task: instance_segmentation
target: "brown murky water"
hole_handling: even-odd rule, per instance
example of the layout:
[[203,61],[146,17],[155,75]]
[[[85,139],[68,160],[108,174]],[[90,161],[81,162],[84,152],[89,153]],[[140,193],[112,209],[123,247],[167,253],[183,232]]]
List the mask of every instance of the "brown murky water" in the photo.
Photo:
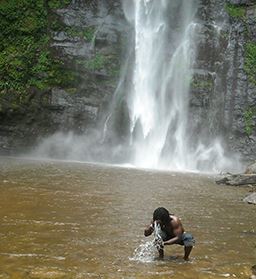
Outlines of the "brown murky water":
[[[178,279],[225,278],[248,278],[250,274],[250,267],[256,263],[256,206],[244,204],[241,199],[248,191],[243,189],[215,185],[213,178],[191,174],[179,174],[149,171],[74,163],[45,162],[13,159],[0,159],[0,278],[142,278],[174,278]],[[159,206],[166,206],[171,212],[180,216],[187,231],[192,232],[198,242],[192,253],[192,260],[188,263],[173,256],[182,256],[184,249],[180,246],[166,247],[166,260],[147,263],[130,260],[136,248],[144,241],[143,233],[144,225],[148,223],[154,209]]]

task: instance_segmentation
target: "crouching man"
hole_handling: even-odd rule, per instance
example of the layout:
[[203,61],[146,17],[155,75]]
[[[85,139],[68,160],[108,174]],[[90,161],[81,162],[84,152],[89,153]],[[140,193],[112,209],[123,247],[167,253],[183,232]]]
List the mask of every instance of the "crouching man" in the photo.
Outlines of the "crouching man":
[[144,234],[146,237],[152,234],[156,228],[155,229],[155,224],[159,225],[161,229],[160,229],[159,233],[163,241],[160,245],[156,245],[159,253],[159,257],[162,258],[164,257],[164,246],[169,245],[178,244],[184,246],[184,260],[189,261],[189,256],[195,243],[195,241],[192,235],[188,233],[186,233],[179,218],[169,213],[168,210],[162,207],[158,207],[153,214],[153,219],[150,225],[144,230]]

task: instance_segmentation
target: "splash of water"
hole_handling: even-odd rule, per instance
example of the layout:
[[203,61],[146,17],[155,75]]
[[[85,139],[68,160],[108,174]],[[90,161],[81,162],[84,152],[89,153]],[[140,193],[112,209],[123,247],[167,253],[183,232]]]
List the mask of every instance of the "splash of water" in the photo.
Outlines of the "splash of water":
[[140,244],[135,250],[134,253],[133,257],[129,259],[132,260],[142,262],[152,262],[154,259],[156,250],[164,248],[163,247],[163,240],[161,234],[162,233],[160,225],[155,222],[154,225],[154,239],[145,243]]
[[155,250],[155,246],[153,241],[148,241],[148,242],[140,244],[135,250],[133,255],[134,256],[130,258],[130,260],[142,262],[146,263],[151,262],[154,260]]
[[155,247],[159,250],[159,249],[163,249],[163,245],[164,247],[162,236],[163,232],[162,232],[160,224],[158,224],[155,220],[154,225],[154,243]]

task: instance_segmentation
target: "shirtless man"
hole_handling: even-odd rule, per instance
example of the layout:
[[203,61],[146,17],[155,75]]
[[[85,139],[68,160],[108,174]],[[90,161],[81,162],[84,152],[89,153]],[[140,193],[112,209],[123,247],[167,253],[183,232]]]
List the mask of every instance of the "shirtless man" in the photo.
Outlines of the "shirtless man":
[[[181,222],[179,218],[171,214],[169,214],[168,210],[162,207],[158,207],[153,214],[153,219],[150,225],[144,230],[144,234],[146,237],[150,235],[154,232],[154,223],[160,224],[161,230],[160,235],[163,241],[163,246],[167,245],[178,244],[184,246],[184,260],[189,261],[189,256],[195,243],[194,237],[190,234],[185,232]],[[164,246],[158,248],[159,256],[160,258],[164,258]]]

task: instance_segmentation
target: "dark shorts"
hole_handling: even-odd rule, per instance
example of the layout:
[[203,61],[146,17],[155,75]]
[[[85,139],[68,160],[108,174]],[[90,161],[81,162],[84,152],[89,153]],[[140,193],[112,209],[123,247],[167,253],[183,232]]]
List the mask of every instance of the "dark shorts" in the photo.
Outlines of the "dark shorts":
[[[195,245],[195,240],[191,233],[184,232],[181,237],[175,244],[177,244],[182,245],[186,247],[190,247]],[[162,231],[160,234],[164,242],[165,241],[166,241],[170,239],[170,238],[166,236],[165,232]]]

